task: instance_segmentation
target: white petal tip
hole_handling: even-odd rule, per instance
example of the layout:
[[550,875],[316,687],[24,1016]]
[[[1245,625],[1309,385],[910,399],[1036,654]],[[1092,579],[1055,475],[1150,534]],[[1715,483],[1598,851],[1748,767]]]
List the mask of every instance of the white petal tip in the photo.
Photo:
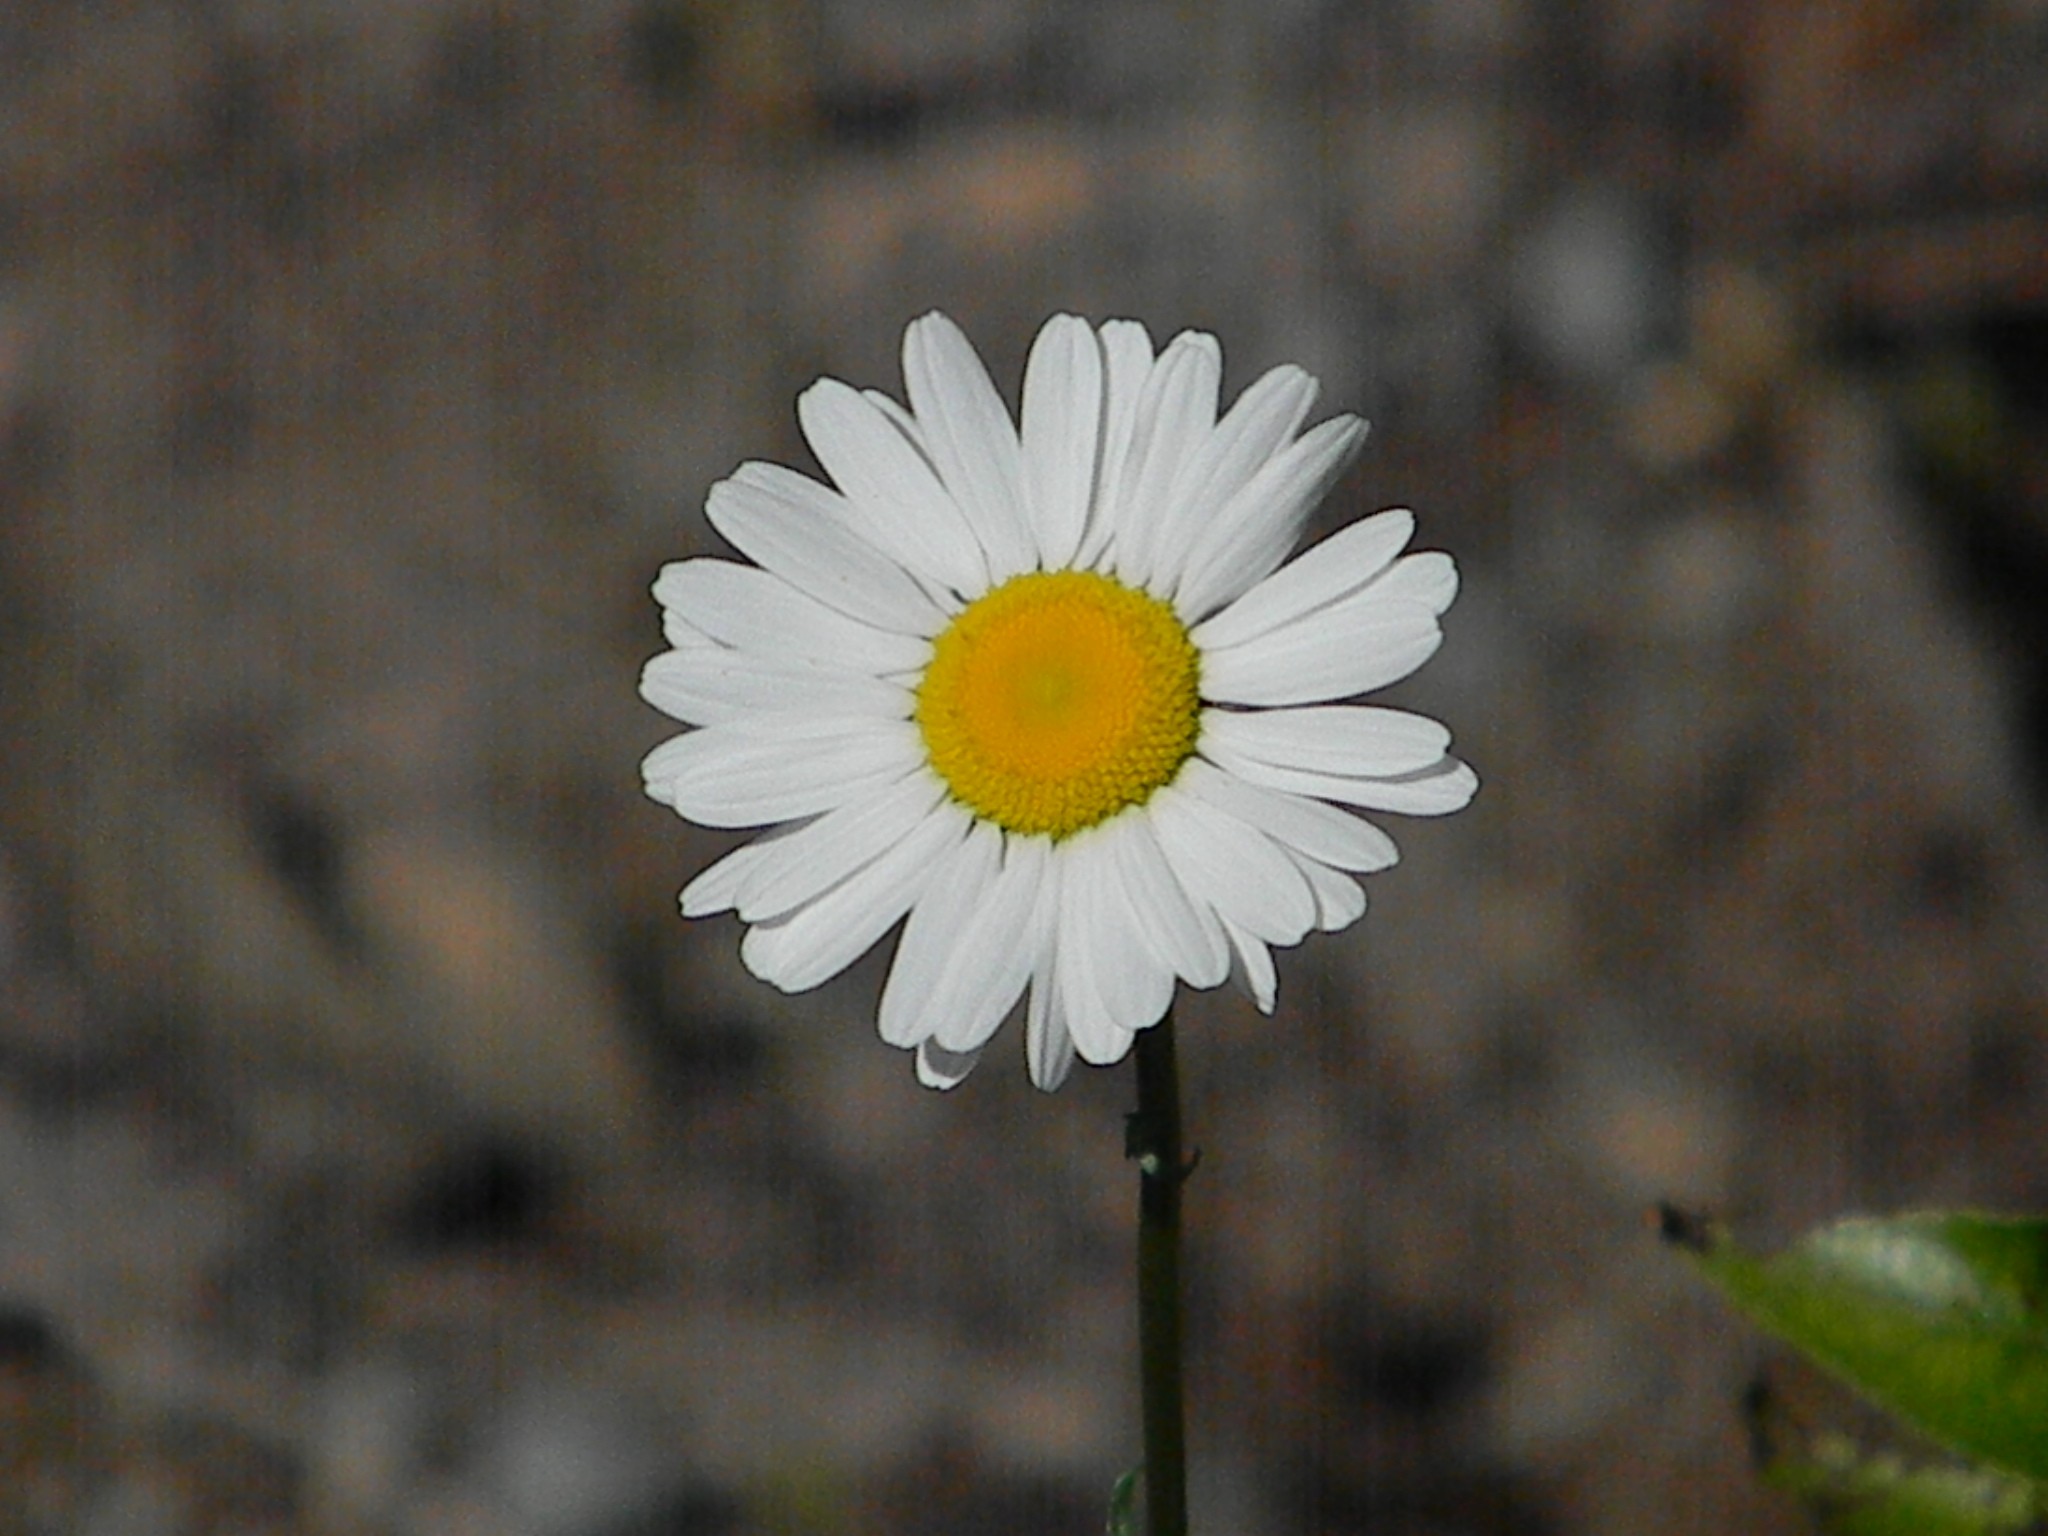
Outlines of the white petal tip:
[[1211,333],[1190,329],[1177,333],[1169,344],[1162,357],[1183,349],[1199,351],[1210,355],[1220,363],[1222,352],[1220,341]]
[[1031,1070],[1031,1080],[1036,1088],[1045,1093],[1056,1092],[1070,1076],[1074,1060],[1070,1053],[1060,1062],[1043,1064],[1033,1063]]
[[1447,815],[1465,809],[1475,797],[1479,787],[1479,780],[1475,771],[1462,760],[1446,757],[1443,764],[1412,777],[1408,782],[1427,786],[1427,797],[1412,807],[1404,805],[1399,810],[1411,815]]
[[957,1052],[949,1051],[928,1040],[918,1047],[916,1055],[916,1072],[919,1082],[925,1087],[943,1091],[955,1087],[971,1073],[979,1058],[980,1051]]
[[1113,318],[1103,322],[1097,333],[1107,342],[1127,339],[1134,342],[1142,342],[1148,359],[1152,354],[1152,345],[1149,330],[1141,321],[1127,318]]
[[1112,1025],[1101,1029],[1099,1039],[1094,1031],[1089,1032],[1091,1038],[1084,1044],[1077,1040],[1076,1045],[1080,1059],[1093,1066],[1112,1066],[1123,1060],[1130,1050],[1136,1035]]
[[769,936],[775,931],[761,924],[749,929],[740,949],[742,964],[755,978],[788,995],[800,994],[821,985],[829,977],[806,975],[797,970],[793,962],[796,957],[768,952]]
[[1341,438],[1341,446],[1336,455],[1337,464],[1346,468],[1361,450],[1370,432],[1370,424],[1361,417],[1342,415],[1331,419],[1331,426]]

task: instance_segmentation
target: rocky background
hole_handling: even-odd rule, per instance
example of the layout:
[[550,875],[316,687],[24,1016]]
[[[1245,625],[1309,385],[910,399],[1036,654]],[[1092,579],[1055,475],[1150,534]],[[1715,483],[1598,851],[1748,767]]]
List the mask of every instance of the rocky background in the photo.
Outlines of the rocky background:
[[1643,1223],[1660,1196],[1724,1213],[1764,1243],[1834,1214],[1937,1202],[2048,1208],[2044,857],[2048,762],[2048,6],[2037,0],[1660,0],[1545,7],[1532,0],[757,0],[15,0],[0,24],[0,1533],[675,1536],[1091,1532],[1136,1443],[1125,1068],[1035,1094],[1013,1034],[955,1094],[926,1094],[871,1029],[880,963],[796,1001],[744,977],[730,920],[685,927],[673,892],[723,845],[639,798],[636,759],[667,730],[633,690],[659,629],[646,588],[661,560],[713,548],[701,495],[743,457],[807,464],[790,405],[818,372],[895,389],[900,327],[935,305],[961,319],[1012,396],[1030,333],[1055,308],[1220,333],[1232,392],[1276,360],[1300,360],[1376,433],[1319,527],[1402,503],[1467,572],[1444,651],[1400,696],[1453,723],[1486,788],[1462,817],[1395,827],[1406,855],[1360,928],[1287,957],[1278,1016],[1207,996],[1183,1009],[1192,1138],[1206,1154],[1190,1191],[1197,1530],[1246,1536],[1608,1536],[1799,1532],[1803,1517],[1754,1482],[1737,1400],[1773,1351],[1714,1304]]

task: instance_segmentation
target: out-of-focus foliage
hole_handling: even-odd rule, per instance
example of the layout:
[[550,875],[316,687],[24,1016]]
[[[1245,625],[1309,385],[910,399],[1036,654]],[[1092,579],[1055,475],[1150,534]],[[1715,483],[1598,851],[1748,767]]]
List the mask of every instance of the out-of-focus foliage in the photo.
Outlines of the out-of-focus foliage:
[[1806,1497],[1819,1510],[1827,1529],[1839,1536],[2015,1536],[2040,1530],[2047,1514],[2038,1485],[1982,1469],[1950,1465],[1916,1465],[1889,1454],[1867,1454],[1846,1437],[1831,1434],[1816,1441],[1809,1452],[1772,1461],[1764,1470],[1766,1481]]
[[2038,1530],[2048,1502],[2048,1224],[2044,1219],[1933,1211],[1886,1219],[1854,1218],[1820,1227],[1772,1257],[1760,1258],[1739,1247],[1723,1230],[1666,1210],[1664,1231],[1735,1306],[1871,1400],[1978,1466],[1915,1466],[1890,1455],[1866,1455],[1843,1435],[1819,1435],[1805,1448],[1781,1453],[1765,1407],[1759,1407],[1759,1442],[1772,1481],[1810,1497],[1826,1513],[1829,1529],[1858,1536],[1916,1533],[1987,1533]]

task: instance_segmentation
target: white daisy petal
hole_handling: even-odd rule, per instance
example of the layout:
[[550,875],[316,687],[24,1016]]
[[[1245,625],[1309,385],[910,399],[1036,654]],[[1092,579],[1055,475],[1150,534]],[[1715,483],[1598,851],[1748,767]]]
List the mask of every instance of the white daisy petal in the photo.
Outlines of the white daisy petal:
[[1033,979],[1027,1012],[1026,1033],[1027,1069],[1034,1085],[1045,1092],[1057,1091],[1069,1075],[1077,1053],[1065,1020],[1063,1004],[1053,974],[1042,968]]
[[1096,952],[1095,986],[1108,1012],[1109,1022],[1128,1036],[1158,1021],[1171,1003],[1175,982],[1174,969],[1147,942],[1145,927],[1137,906],[1137,894],[1126,887],[1113,862],[1107,860],[1111,876],[1100,892],[1097,907],[1102,947]]
[[1437,721],[1404,711],[1374,706],[1325,705],[1300,708],[1249,711],[1203,710],[1199,751],[1222,767],[1230,767],[1230,759],[1254,758],[1271,764],[1358,776],[1390,777],[1430,767],[1446,755],[1451,733]]
[[1412,774],[1386,778],[1352,777],[1277,766],[1243,758],[1229,770],[1249,784],[1366,808],[1410,815],[1440,815],[1458,811],[1470,802],[1477,789],[1477,776],[1463,761],[1447,757],[1431,768]]
[[664,637],[668,644],[678,650],[706,648],[720,648],[718,643],[673,607],[663,606],[662,621]]
[[1316,927],[1319,931],[1334,932],[1349,926],[1363,916],[1367,908],[1367,898],[1363,886],[1351,876],[1290,852],[1290,857],[1308,882],[1316,902]]
[[[1093,1066],[1112,1066],[1123,1060],[1128,1053],[1135,1038],[1135,1032],[1122,1029],[1110,1022],[1106,1011],[1099,1011],[1092,1017],[1085,1015],[1076,1016],[1070,1025],[1075,1051],[1079,1059]],[[1107,1004],[1097,1004],[1098,1010],[1106,1010]],[[1089,1021],[1084,1028],[1082,1019]]]
[[1182,791],[1195,795],[1281,843],[1289,851],[1340,870],[1370,873],[1392,867],[1399,859],[1394,841],[1380,828],[1334,806],[1246,782],[1197,757],[1184,765],[1176,784]]
[[950,1050],[976,1049],[988,1040],[1019,999],[1034,970],[1035,948],[1018,941],[1031,927],[1050,853],[1049,839],[1009,837],[1006,842],[1001,872],[987,887],[947,964],[944,980],[925,1011],[936,1041]]
[[955,323],[934,311],[909,325],[903,341],[903,366],[910,405],[941,478],[972,525],[988,558],[991,579],[998,583],[1036,564],[1037,550],[1027,523],[1018,432],[976,352]]
[[1443,763],[1429,770],[1375,783],[1369,792],[1372,798],[1358,795],[1351,802],[1369,808],[1410,815],[1434,816],[1453,813],[1469,805],[1480,785],[1476,773],[1467,763],[1455,758],[1446,758]]
[[739,888],[767,856],[774,842],[768,838],[758,839],[733,850],[702,871],[685,886],[680,895],[680,907],[684,917],[693,918],[707,916],[733,909],[737,903]]
[[839,670],[877,675],[921,668],[930,657],[930,640],[915,635],[878,629],[828,607],[766,570],[719,559],[698,558],[665,565],[653,589],[658,601],[688,614],[692,624],[727,647],[793,662],[809,661]]
[[1197,534],[1211,525],[1216,515],[1297,432],[1318,394],[1317,382],[1301,369],[1286,364],[1270,370],[1241,394],[1196,452],[1186,455],[1169,499],[1169,514],[1151,564],[1152,588],[1171,593],[1181,580]]
[[639,692],[648,703],[674,718],[698,726],[751,717],[764,711],[874,715],[878,718],[909,718],[914,702],[911,692],[899,683],[868,676],[764,660],[758,652],[743,653],[715,646],[660,653],[644,666]]
[[1175,782],[1155,794],[1146,807],[1161,847],[1179,882],[1197,902],[1205,902],[1221,918],[1273,943],[1294,944],[1310,929],[1316,917],[1313,896],[1298,869],[1283,850],[1261,832]]
[[[1119,1059],[1128,1046],[1129,1036],[1115,1027],[1095,983],[1094,972],[1098,940],[1085,918],[1095,903],[1090,884],[1070,878],[1053,948],[1054,985],[1058,988],[1058,1011],[1063,1015],[1075,1053],[1092,1064],[1106,1064]],[[1070,877],[1076,872],[1070,848],[1064,864]]]
[[1019,942],[1034,958],[1034,970],[1026,1012],[1026,1066],[1033,1084],[1043,1091],[1053,1092],[1066,1080],[1077,1054],[1067,1024],[1056,959],[1058,914],[1063,908],[1063,880],[1067,862],[1057,857],[1048,858],[1043,874],[1039,902],[1030,926]]
[[912,906],[930,883],[936,861],[966,834],[969,824],[966,815],[944,805],[882,856],[812,902],[776,922],[752,925],[741,945],[741,959],[754,975],[788,993],[807,991],[840,973],[882,937]]
[[857,790],[899,780],[919,768],[923,754],[914,724],[907,722],[784,715],[719,724],[688,732],[653,749],[642,764],[646,792],[701,825],[715,827],[764,826],[830,811]]
[[913,440],[874,402],[839,380],[822,379],[805,391],[797,400],[800,425],[820,463],[860,515],[859,530],[916,574],[969,598],[985,590],[989,581],[986,555],[966,517]]
[[1191,638],[1208,653],[1228,649],[1296,621],[1363,588],[1389,567],[1414,534],[1414,514],[1402,508],[1372,515],[1337,532],[1282,567],[1219,612],[1192,627]]
[[963,841],[951,849],[933,870],[930,886],[911,912],[898,944],[881,1000],[877,1026],[885,1043],[908,1048],[935,1033],[927,1013],[940,999],[948,963],[955,955],[1001,865],[1003,835],[992,824],[976,821]]
[[1022,391],[1021,430],[1025,486],[1041,563],[1047,569],[1062,568],[1074,560],[1087,524],[1102,424],[1104,367],[1102,347],[1085,321],[1067,314],[1049,319],[1033,344]]
[[861,397],[875,406],[902,434],[936,472],[923,431],[913,414],[902,404],[881,390],[869,388],[860,390]]
[[1228,949],[1219,924],[1208,906],[1194,902],[1174,875],[1148,818],[1136,812],[1127,812],[1106,826],[1118,873],[1153,952],[1177,974],[1199,989],[1217,986],[1228,972]]
[[1049,847],[1045,839],[1007,839],[989,823],[980,823],[939,872],[907,922],[883,995],[879,1019],[881,1037],[898,1047],[931,1041],[949,1053],[978,1051],[1022,994],[1037,957],[1034,948],[1018,940],[1030,930]]
[[1096,1066],[1121,1060],[1137,1030],[1156,1021],[1171,1000],[1172,973],[1150,953],[1100,827],[1068,840],[1061,853],[1069,860],[1057,944],[1067,1022],[1080,1058]]
[[1246,592],[1276,569],[1297,542],[1308,519],[1355,458],[1366,437],[1367,425],[1356,417],[1339,416],[1312,429],[1266,462],[1196,537],[1186,562],[1186,573],[1172,595],[1176,611],[1192,625]]
[[926,1087],[942,1090],[954,1088],[971,1073],[979,1058],[979,1050],[960,1052],[949,1051],[927,1038],[918,1046],[916,1054],[916,1071],[919,1082]]
[[1449,555],[1439,551],[1427,551],[1403,557],[1373,583],[1373,590],[1385,599],[1417,601],[1439,616],[1446,611],[1456,597],[1459,584],[1455,564]]
[[1269,948],[1265,942],[1224,917],[1221,921],[1232,946],[1233,960],[1230,981],[1265,1014],[1271,1015],[1277,1001],[1277,975]]
[[1235,647],[1204,655],[1201,686],[1204,699],[1226,703],[1269,706],[1315,703],[1352,697],[1387,685],[1409,675],[1433,655],[1443,639],[1435,614],[1416,601],[1380,602],[1371,589]]
[[904,568],[859,531],[845,496],[783,466],[755,462],[742,465],[731,477],[712,486],[706,502],[706,518],[736,549],[805,593],[837,611],[880,629],[929,637],[944,628],[948,616]]
[[763,853],[738,879],[730,903],[747,922],[770,921],[812,901],[877,858],[928,818],[947,793],[936,777],[922,770],[851,797],[824,815],[790,831],[752,845]]
[[1150,336],[1142,324],[1133,320],[1107,321],[1098,332],[1103,354],[1103,408],[1101,441],[1089,523],[1075,564],[1084,568],[1096,568],[1117,530],[1114,505],[1130,453],[1139,400],[1155,364]]
[[1078,1048],[1083,1049],[1083,1037],[1098,1037],[1107,1026],[1107,1010],[1100,997],[1094,977],[1094,961],[1101,944],[1093,909],[1098,905],[1102,878],[1096,869],[1095,848],[1099,840],[1084,833],[1062,844],[1060,863],[1062,873],[1052,946],[1061,1006]]
[[1173,338],[1152,369],[1138,403],[1129,451],[1112,505],[1115,523],[1113,564],[1120,579],[1135,587],[1148,588],[1157,553],[1175,512],[1172,497],[1177,478],[1208,440],[1215,426],[1221,374],[1221,349],[1212,335],[1188,330]]

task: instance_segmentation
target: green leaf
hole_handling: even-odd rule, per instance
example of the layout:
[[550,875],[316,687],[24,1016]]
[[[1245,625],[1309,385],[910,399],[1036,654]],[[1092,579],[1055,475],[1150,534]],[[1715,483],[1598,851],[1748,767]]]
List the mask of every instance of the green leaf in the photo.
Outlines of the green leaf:
[[1108,1514],[1107,1527],[1108,1536],[1138,1536],[1136,1513],[1136,1496],[1143,1469],[1141,1465],[1126,1472],[1117,1481],[1113,1488]]
[[1804,1496],[1819,1510],[1826,1529],[1835,1536],[2019,1536],[2040,1531],[2046,1510],[2039,1489],[2024,1480],[1963,1466],[1912,1466],[1891,1455],[1865,1455],[1842,1436],[1828,1436],[1818,1442],[1808,1458],[1783,1460],[1764,1470],[1765,1481]]
[[1665,1209],[1664,1232],[1739,1309],[1873,1400],[1952,1449],[2023,1477],[2048,1481],[2048,1220],[1934,1212],[1887,1219],[1851,1219],[1818,1229],[1775,1256],[1761,1260],[1736,1247],[1722,1230]]
[[1766,1386],[1758,1382],[1745,1397],[1745,1414],[1765,1482],[1803,1497],[1832,1536],[2039,1536],[2048,1531],[2048,1491],[2028,1480],[1961,1464],[1917,1464],[1889,1451],[1872,1453],[1838,1432],[1809,1433]]

